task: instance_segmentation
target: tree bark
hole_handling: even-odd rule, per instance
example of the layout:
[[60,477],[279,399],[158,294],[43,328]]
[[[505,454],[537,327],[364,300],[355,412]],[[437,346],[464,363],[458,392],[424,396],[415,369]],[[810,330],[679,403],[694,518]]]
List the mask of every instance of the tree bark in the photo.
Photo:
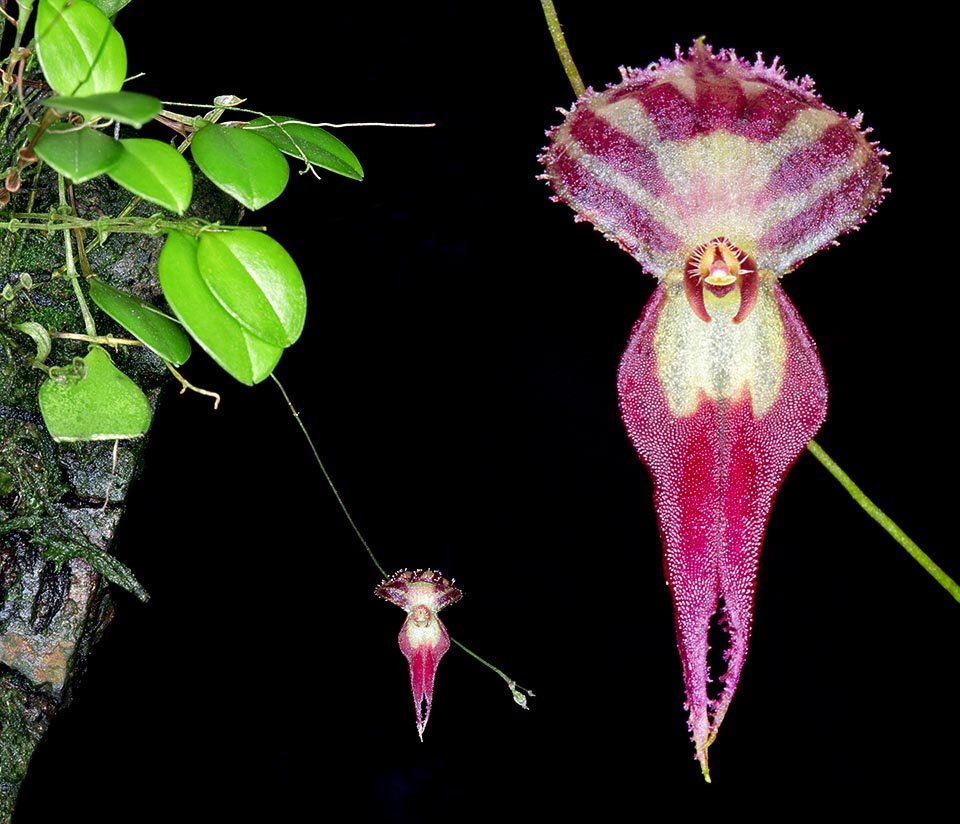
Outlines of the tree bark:
[[[109,554],[130,484],[135,479],[146,439],[57,444],[49,436],[40,413],[36,394],[46,375],[32,364],[37,350],[32,339],[14,328],[16,324],[34,320],[49,331],[84,332],[84,325],[70,279],[61,272],[65,257],[63,232],[21,231],[0,232],[0,289],[10,283],[6,298],[0,301],[0,822],[10,821],[19,789],[36,747],[58,711],[68,705],[93,648],[115,612],[103,571],[122,577],[125,571]],[[154,304],[161,300],[155,265],[163,239],[130,234],[111,236],[89,254],[92,271],[107,282]],[[144,346],[129,346],[110,353],[114,363],[142,388],[154,409],[168,373],[162,360]],[[78,215],[91,218],[116,215],[133,197],[103,177],[75,187]],[[26,184],[12,198],[5,213],[33,211],[39,218],[58,207],[56,175],[42,168],[39,175],[25,174]],[[226,196],[200,188],[189,213],[213,220],[235,216],[235,205]],[[88,343],[55,339],[47,364],[65,364],[87,352]],[[21,119],[1,138],[3,166],[16,162],[15,151],[22,141],[27,122]],[[92,306],[99,335],[130,336]],[[141,202],[134,214],[149,215],[159,210]]]

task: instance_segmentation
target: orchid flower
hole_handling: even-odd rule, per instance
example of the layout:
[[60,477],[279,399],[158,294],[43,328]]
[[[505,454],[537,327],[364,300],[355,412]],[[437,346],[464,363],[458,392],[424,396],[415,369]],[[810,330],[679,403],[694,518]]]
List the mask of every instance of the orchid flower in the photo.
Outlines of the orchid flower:
[[461,599],[461,591],[439,573],[429,570],[402,570],[380,584],[374,591],[378,596],[403,608],[408,614],[399,634],[399,646],[408,663],[419,737],[422,741],[432,705],[435,677],[440,660],[450,647],[451,641],[446,629],[437,614],[444,607]]
[[[619,368],[619,406],[629,437],[652,476],[667,581],[672,594],[691,736],[705,778],[710,781],[707,754],[733,698],[749,647],[760,549],[773,500],[790,466],[819,429],[826,414],[827,386],[813,340],[778,282],[781,276],[861,222],[884,197],[885,153],[869,140],[859,121],[825,107],[808,78],[791,83],[778,63],[746,62],[727,49],[716,53],[700,39],[690,49],[645,70],[622,70],[622,81],[598,93],[588,88],[550,137],[541,159],[555,195],[636,259],[659,283],[633,330]],[[708,661],[708,637],[713,626],[725,629],[724,672],[714,679]]]

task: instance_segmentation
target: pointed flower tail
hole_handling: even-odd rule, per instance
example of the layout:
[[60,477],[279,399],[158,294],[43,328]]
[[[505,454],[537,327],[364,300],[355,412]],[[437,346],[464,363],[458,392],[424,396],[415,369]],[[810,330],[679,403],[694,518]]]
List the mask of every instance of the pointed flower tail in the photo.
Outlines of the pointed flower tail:
[[[678,643],[685,681],[690,731],[706,775],[706,749],[713,740],[734,694],[747,653],[752,628],[754,595],[761,544],[774,497],[790,465],[817,431],[826,414],[826,385],[815,347],[795,309],[773,280],[760,294],[750,318],[738,327],[729,322],[707,324],[688,320],[707,330],[701,340],[671,329],[679,316],[690,315],[679,287],[673,295],[661,284],[635,328],[620,365],[619,388],[621,410],[628,434],[651,473],[664,554],[664,567],[673,598]],[[684,380],[664,373],[680,354],[670,348],[692,346],[724,350],[729,357],[719,368],[743,372],[743,383],[709,397],[702,387],[690,390],[691,414],[676,414]],[[729,635],[724,654],[726,669],[712,693],[708,657],[708,636],[712,626],[722,626]],[[773,364],[752,361],[742,342],[768,337],[764,350],[778,353]],[[753,385],[773,381],[778,385],[775,392],[753,391]],[[753,400],[753,394],[769,398],[764,409]]]
[[[808,79],[791,83],[778,65],[740,60],[731,50],[715,53],[701,39],[687,52],[643,70],[622,70],[622,82],[601,92],[587,91],[554,130],[541,158],[555,195],[640,262],[660,283],[635,327],[619,368],[620,409],[630,438],[652,476],[667,580],[671,590],[693,742],[708,781],[707,753],[733,697],[749,646],[760,549],[773,499],[790,465],[820,427],[826,412],[826,384],[812,339],[778,283],[780,276],[863,221],[884,195],[884,153],[868,140],[858,121],[825,107]],[[711,678],[707,639],[713,626],[726,630],[722,675]]]
[[437,613],[444,607],[459,600],[462,596],[461,591],[439,573],[429,570],[402,570],[380,584],[374,591],[378,596],[403,608],[408,614],[398,638],[400,648],[408,662],[411,686],[415,708],[418,734],[422,740],[432,706],[435,677],[440,660],[450,647],[450,638]]

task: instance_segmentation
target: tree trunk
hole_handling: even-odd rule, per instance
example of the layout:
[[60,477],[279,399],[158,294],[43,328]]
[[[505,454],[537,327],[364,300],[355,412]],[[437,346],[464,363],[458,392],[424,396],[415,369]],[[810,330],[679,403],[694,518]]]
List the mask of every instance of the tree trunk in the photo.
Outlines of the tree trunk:
[[[70,279],[62,271],[65,256],[63,232],[19,231],[0,233],[0,288],[10,285],[0,303],[0,823],[9,821],[33,752],[57,712],[68,704],[95,644],[114,614],[109,589],[102,573],[106,568],[121,579],[126,571],[108,555],[131,483],[137,474],[145,439],[57,444],[50,438],[41,417],[36,394],[46,375],[32,364],[37,345],[14,326],[32,320],[49,331],[84,332],[84,325]],[[93,272],[111,284],[154,303],[160,295],[155,266],[162,239],[118,233],[88,255]],[[168,371],[159,357],[143,346],[129,346],[110,353],[114,363],[143,389],[154,408]],[[9,220],[9,213],[30,211],[41,217],[58,207],[56,175],[43,168],[38,175],[25,173],[25,185],[13,196],[0,220]],[[77,213],[83,217],[116,216],[132,196],[103,177],[75,187]],[[230,218],[235,208],[227,197],[204,189],[195,194],[190,214],[213,220]],[[59,366],[87,353],[88,343],[55,339],[47,364]],[[27,124],[21,118],[2,136],[2,164],[13,164]],[[93,307],[99,334],[130,337]],[[156,208],[140,203],[135,214],[155,214]],[[89,232],[84,241],[90,245],[96,236]]]

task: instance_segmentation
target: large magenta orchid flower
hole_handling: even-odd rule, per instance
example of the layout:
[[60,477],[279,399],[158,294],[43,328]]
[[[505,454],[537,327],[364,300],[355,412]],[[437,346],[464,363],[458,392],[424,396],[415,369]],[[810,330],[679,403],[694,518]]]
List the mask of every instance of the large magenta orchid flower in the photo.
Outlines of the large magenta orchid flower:
[[[808,79],[791,83],[777,64],[751,63],[697,41],[687,53],[644,70],[622,70],[622,82],[598,93],[588,89],[550,136],[542,161],[555,194],[635,258],[660,281],[632,333],[618,372],[621,413],[631,440],[651,473],[668,583],[672,592],[692,739],[705,777],[709,780],[707,753],[734,695],[749,646],[759,554],[772,502],[788,469],[819,428],[825,418],[827,388],[814,343],[778,282],[781,276],[861,222],[881,199],[886,171],[881,152],[854,120],[825,107]],[[713,689],[708,662],[708,636],[714,624],[726,629],[725,668]]]

